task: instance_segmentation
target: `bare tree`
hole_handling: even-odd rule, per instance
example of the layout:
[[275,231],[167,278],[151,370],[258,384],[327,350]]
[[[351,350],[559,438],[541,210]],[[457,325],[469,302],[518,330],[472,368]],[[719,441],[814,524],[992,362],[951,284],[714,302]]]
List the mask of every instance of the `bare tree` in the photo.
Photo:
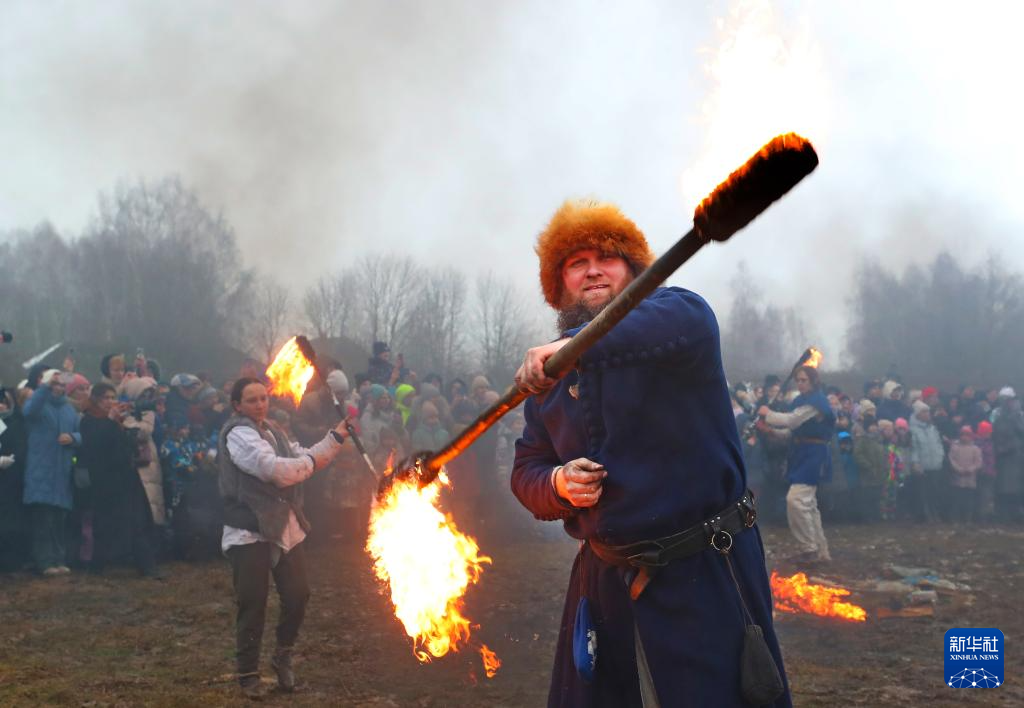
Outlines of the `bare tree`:
[[538,337],[535,324],[523,295],[508,278],[501,278],[490,272],[477,278],[476,287],[480,366],[494,385],[510,382],[515,370],[521,362],[526,348],[537,343]]
[[409,315],[403,345],[407,350],[407,360],[424,371],[437,373],[446,379],[455,375],[464,358],[464,332],[466,325],[464,314],[467,292],[465,276],[454,268],[449,267],[426,274],[416,296],[415,305]]
[[358,277],[354,269],[347,269],[335,274],[323,276],[307,289],[303,298],[303,308],[307,319],[320,338],[335,338],[343,335],[352,336],[352,330],[356,328],[363,306],[359,296]]
[[251,345],[259,354],[264,355],[267,362],[272,360],[278,347],[285,338],[290,316],[290,297],[286,288],[269,276],[260,276],[254,283],[249,316]]
[[358,265],[359,283],[369,339],[368,344],[378,340],[388,342],[392,347],[396,347],[400,332],[406,321],[421,284],[419,270],[410,257],[376,254],[363,257]]
[[733,300],[722,336],[723,357],[730,375],[749,376],[759,375],[765,371],[784,370],[792,360],[811,343],[806,341],[806,324],[794,308],[782,308],[767,302],[762,291],[756,283],[745,262],[741,262],[730,284]]

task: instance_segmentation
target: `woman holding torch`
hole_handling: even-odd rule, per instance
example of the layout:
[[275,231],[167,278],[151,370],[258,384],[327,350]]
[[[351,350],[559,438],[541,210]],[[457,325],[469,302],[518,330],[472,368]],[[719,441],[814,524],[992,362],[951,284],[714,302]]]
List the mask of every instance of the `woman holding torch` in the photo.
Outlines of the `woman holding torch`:
[[249,698],[260,695],[259,660],[269,586],[269,575],[273,575],[280,599],[280,618],[276,632],[276,649],[272,661],[280,690],[294,691],[295,679],[292,669],[292,650],[302,623],[309,592],[302,544],[310,527],[303,511],[302,482],[319,470],[325,469],[340,451],[347,432],[343,420],[318,443],[307,449],[289,441],[283,432],[267,419],[269,398],[266,386],[256,378],[244,377],[236,381],[231,392],[232,415],[220,432],[218,448],[219,484],[224,506],[222,549],[231,561],[237,605],[236,630],[236,660],[241,689]]

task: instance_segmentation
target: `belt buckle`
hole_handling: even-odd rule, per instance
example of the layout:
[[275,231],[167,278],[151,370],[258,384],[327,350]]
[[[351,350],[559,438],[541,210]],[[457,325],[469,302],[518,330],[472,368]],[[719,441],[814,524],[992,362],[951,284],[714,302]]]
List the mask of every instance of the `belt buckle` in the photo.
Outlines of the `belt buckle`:
[[757,516],[756,508],[754,506],[752,496],[749,497],[750,501],[748,504],[748,495],[744,495],[736,505],[746,528],[751,528],[755,524]]
[[728,554],[733,544],[733,539],[732,534],[721,528],[722,520],[721,516],[716,516],[705,523],[705,528],[709,531],[708,538],[710,546],[720,553],[724,555]]
[[730,551],[733,545],[733,538],[731,534],[723,529],[719,529],[713,533],[710,539],[710,546],[720,553],[726,554]]
[[627,561],[634,567],[666,567],[668,563],[659,559],[661,549],[655,550],[651,549],[635,554],[627,557]]

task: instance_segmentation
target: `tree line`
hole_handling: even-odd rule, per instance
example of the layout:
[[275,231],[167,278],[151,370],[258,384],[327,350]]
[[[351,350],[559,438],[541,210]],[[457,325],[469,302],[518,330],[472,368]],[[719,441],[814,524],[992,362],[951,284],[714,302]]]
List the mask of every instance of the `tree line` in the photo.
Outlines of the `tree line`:
[[[244,355],[267,361],[288,336],[300,330],[321,338],[347,337],[369,351],[373,341],[387,341],[394,352],[406,352],[406,363],[422,375],[433,371],[447,378],[472,372],[486,373],[496,385],[508,384],[525,348],[551,337],[533,296],[507,278],[486,272],[472,281],[455,267],[429,268],[402,254],[366,253],[349,266],[323,275],[302,293],[292,292],[271,275],[244,264],[235,232],[222,216],[211,211],[176,177],[119,186],[113,194],[100,196],[97,216],[77,238],[63,238],[48,222],[27,230],[15,230],[0,237],[0,328],[15,332],[15,342],[0,351],[0,373],[9,385],[25,374],[18,363],[58,342],[77,344],[93,358],[108,350],[131,353],[139,346],[173,370],[211,369],[229,375]],[[63,351],[50,358],[59,362]]]
[[[272,276],[245,264],[232,227],[173,176],[158,181],[121,184],[111,195],[100,195],[97,215],[78,237],[64,238],[49,223],[0,235],[0,328],[15,332],[15,342],[0,347],[0,374],[8,385],[23,376],[20,362],[58,342],[81,344],[91,358],[111,350],[130,353],[139,345],[171,370],[208,369],[228,376],[246,354],[266,362],[289,334],[300,331],[325,339],[347,337],[368,351],[373,341],[385,341],[422,375],[433,371],[446,379],[482,371],[498,386],[508,383],[527,346],[553,338],[550,316],[534,295],[508,278],[487,272],[472,279],[455,267],[429,268],[405,254],[365,253],[347,266],[324,274],[301,293],[291,291]],[[943,252],[926,265],[912,265],[898,273],[872,258],[861,260],[844,306],[848,309],[847,354],[854,371],[870,377],[893,371],[948,387],[965,380],[985,386],[1021,381],[1024,370],[1024,279],[995,256],[972,268]],[[732,377],[755,377],[766,371],[784,371],[813,335],[797,309],[767,302],[750,269],[741,262],[731,282],[732,302],[722,321],[722,341],[727,370]]]

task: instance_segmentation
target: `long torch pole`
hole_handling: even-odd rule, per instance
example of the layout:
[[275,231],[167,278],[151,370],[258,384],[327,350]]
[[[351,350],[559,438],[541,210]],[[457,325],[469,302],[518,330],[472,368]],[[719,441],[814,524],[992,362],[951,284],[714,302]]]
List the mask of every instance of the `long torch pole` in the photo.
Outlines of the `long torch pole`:
[[328,384],[317,359],[316,354],[309,339],[303,335],[296,335],[296,344],[304,356],[313,368],[316,376],[324,388],[330,393],[335,410],[342,419],[346,421],[346,429],[360,454],[368,470],[375,480],[379,480],[379,476],[358,434],[351,422],[347,421],[348,415],[342,404]]
[[[787,192],[818,165],[817,155],[808,140],[791,133],[774,138],[713,191],[695,210],[693,228],[626,287],[602,312],[545,362],[544,371],[549,378],[558,378],[565,374],[588,349],[709,241],[726,241]],[[431,483],[445,464],[459,455],[509,411],[518,405],[530,395],[512,386],[461,433],[437,453],[422,453],[395,474],[411,472],[417,476],[421,485]],[[385,490],[392,477],[384,477],[379,491]]]

